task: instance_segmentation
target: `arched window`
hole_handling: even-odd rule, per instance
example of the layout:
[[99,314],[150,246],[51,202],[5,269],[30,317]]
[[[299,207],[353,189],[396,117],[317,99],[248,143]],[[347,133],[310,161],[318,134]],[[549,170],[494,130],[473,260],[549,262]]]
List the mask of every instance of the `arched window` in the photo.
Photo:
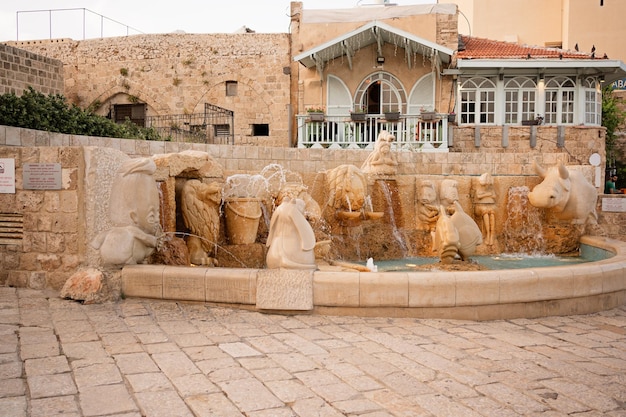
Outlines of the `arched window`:
[[461,123],[491,124],[495,123],[495,105],[496,85],[492,79],[480,77],[476,77],[462,81],[460,92],[460,117]]
[[505,80],[504,90],[505,98],[505,124],[519,124],[523,120],[534,120],[537,116],[535,111],[536,105],[536,96],[537,86],[535,80],[527,77],[516,77]]
[[328,95],[326,113],[329,115],[347,115],[352,109],[352,99],[350,91],[342,80],[338,77],[329,74],[328,79]]
[[430,109],[434,108],[435,94],[434,85],[435,85],[433,73],[428,73],[418,80],[415,84],[409,96],[408,103],[407,113],[415,115],[420,113],[422,108]]
[[583,82],[583,89],[585,93],[585,124],[596,125],[601,125],[601,120],[602,104],[600,86],[596,77],[587,77]]
[[545,93],[545,123],[550,124],[574,124],[575,100],[575,83],[573,79],[569,77],[561,77],[550,78],[546,80]]
[[406,92],[401,82],[394,75],[384,72],[377,72],[364,79],[357,90],[354,101],[355,107],[363,108],[368,114],[380,114],[391,111],[396,111],[405,112],[404,106],[406,102]]

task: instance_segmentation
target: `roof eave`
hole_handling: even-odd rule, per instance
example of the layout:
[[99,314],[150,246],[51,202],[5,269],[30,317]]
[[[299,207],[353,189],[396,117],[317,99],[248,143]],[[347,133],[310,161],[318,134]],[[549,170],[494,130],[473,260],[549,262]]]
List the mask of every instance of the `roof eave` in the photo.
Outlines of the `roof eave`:
[[457,59],[457,69],[462,73],[466,70],[481,70],[492,69],[496,70],[507,69],[561,70],[566,69],[572,70],[589,69],[583,73],[603,75],[608,83],[626,76],[626,64],[618,60],[594,59],[487,59]]
[[[317,59],[318,55],[336,45],[341,44],[351,38],[362,33],[375,28],[391,33],[408,41],[417,43],[437,53],[441,62],[448,63],[451,59],[454,51],[445,47],[389,25],[378,21],[371,21],[358,28],[301,53],[294,57],[293,60],[299,62],[308,68],[314,67],[318,64]],[[369,46],[375,42],[371,42],[363,46]]]

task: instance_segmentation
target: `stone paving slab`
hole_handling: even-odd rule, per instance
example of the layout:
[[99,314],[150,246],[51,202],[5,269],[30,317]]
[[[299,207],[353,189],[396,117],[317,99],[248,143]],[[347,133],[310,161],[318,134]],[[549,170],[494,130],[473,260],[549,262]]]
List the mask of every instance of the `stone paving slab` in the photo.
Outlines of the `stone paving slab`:
[[591,315],[490,321],[484,322],[403,318],[269,314],[200,304],[134,299],[88,306],[60,298],[52,291],[0,287],[0,305],[4,313],[0,317],[0,416],[5,417],[162,417],[181,416],[198,417],[515,417],[626,417],[626,306]]

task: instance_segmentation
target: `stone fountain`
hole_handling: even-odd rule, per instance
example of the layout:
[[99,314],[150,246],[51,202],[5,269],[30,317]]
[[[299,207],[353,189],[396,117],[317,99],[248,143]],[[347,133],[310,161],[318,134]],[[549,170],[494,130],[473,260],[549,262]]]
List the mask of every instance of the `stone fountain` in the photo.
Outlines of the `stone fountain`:
[[[124,295],[216,302],[253,306],[259,310],[361,312],[364,307],[372,314],[421,314],[427,310],[444,317],[444,311],[464,311],[463,304],[482,317],[528,316],[518,309],[488,313],[492,305],[548,302],[540,287],[562,279],[561,270],[522,272],[518,281],[498,271],[483,271],[478,282],[458,271],[473,270],[471,259],[474,254],[498,254],[510,247],[509,241],[519,241],[520,231],[515,228],[528,211],[534,211],[547,245],[537,250],[558,253],[576,251],[587,226],[593,222],[595,211],[581,202],[594,198],[580,171],[559,166],[549,169],[536,167],[542,181],[531,192],[526,178],[492,176],[489,172],[478,177],[399,174],[395,152],[390,151],[394,136],[382,131],[376,146],[361,167],[348,164],[307,176],[273,164],[256,173],[224,175],[224,169],[205,152],[190,151],[125,162],[120,174],[129,166],[141,166],[141,176],[152,176],[146,192],[160,197],[160,210],[155,210],[150,198],[132,199],[137,207],[123,206],[123,224],[116,220],[92,242],[101,253],[96,268],[120,273]],[[432,257],[436,272],[380,273],[373,262],[408,256]],[[227,218],[228,205],[234,198],[254,200],[255,209],[241,219],[250,235],[242,240],[229,233],[235,228]],[[129,227],[139,229],[145,234],[129,234],[132,245],[103,244]],[[483,288],[477,299],[463,295],[465,282],[472,288]],[[529,293],[512,291],[530,280],[537,286]],[[159,222],[159,227],[141,228],[142,216]],[[125,192],[116,185],[111,188],[111,202]],[[585,274],[584,282],[595,279],[593,274]],[[578,273],[567,270],[564,280]],[[619,252],[613,245],[606,250]],[[110,253],[116,247],[120,253]]]

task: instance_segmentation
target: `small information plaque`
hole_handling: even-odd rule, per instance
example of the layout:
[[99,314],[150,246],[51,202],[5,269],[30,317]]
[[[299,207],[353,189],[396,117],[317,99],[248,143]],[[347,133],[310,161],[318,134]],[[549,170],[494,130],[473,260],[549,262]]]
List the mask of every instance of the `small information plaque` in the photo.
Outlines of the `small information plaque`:
[[23,183],[24,189],[35,190],[57,190],[62,188],[61,163],[25,163],[23,166]]
[[0,193],[15,194],[15,160],[11,158],[0,158]]
[[601,208],[603,212],[626,212],[626,198],[620,197],[615,198],[602,198],[602,208]]

